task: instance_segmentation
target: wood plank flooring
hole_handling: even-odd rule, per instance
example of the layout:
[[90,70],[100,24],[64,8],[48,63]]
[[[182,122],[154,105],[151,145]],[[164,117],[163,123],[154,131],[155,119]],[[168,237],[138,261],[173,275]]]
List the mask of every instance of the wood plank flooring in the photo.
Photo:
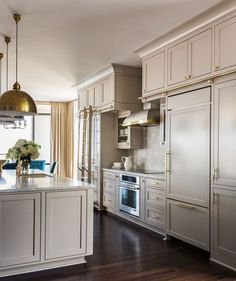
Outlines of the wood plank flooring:
[[95,211],[94,234],[94,255],[87,258],[87,264],[63,268],[41,272],[1,278],[1,280],[8,281],[19,281],[23,280],[28,281],[172,281],[211,281],[215,280],[228,281],[236,280],[236,273],[229,270],[219,265],[210,262],[208,253],[175,240],[164,242],[162,236],[135,226],[108,214],[100,214]]

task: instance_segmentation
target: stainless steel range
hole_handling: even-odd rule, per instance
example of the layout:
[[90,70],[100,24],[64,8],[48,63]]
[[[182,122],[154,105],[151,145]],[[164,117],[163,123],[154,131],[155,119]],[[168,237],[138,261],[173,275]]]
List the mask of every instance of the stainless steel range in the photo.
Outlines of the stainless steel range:
[[135,175],[121,174],[120,175],[120,186],[119,184],[120,192],[120,210],[135,216],[139,217],[140,209],[139,205],[140,199],[140,177]]

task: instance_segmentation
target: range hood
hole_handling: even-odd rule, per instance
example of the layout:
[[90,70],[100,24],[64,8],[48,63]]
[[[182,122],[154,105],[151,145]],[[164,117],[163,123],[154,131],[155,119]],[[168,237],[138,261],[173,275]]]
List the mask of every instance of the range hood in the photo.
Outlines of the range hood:
[[125,126],[141,126],[146,127],[155,126],[159,124],[160,122],[160,110],[156,109],[144,109],[144,110],[134,113],[128,116],[124,121],[122,125]]

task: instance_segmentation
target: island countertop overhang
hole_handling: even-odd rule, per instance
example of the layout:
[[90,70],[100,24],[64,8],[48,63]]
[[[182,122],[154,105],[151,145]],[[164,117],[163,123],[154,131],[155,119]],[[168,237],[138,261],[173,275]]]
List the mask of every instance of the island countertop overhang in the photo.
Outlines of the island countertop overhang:
[[64,190],[81,190],[92,189],[93,185],[83,182],[55,175],[55,176],[35,177],[16,177],[16,170],[5,170],[0,173],[0,193],[11,192],[34,192],[59,190],[63,191]]

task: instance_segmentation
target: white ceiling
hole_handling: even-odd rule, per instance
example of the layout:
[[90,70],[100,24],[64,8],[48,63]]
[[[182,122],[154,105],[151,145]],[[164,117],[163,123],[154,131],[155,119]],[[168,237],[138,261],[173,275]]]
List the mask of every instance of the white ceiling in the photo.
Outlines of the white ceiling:
[[[71,86],[80,80],[106,66],[111,62],[137,66],[142,62],[133,52],[137,49],[215,4],[222,0],[89,0],[0,0],[0,35],[8,35],[13,38],[10,47],[10,70],[9,87],[11,88],[14,81],[15,24],[10,14],[17,12],[23,16],[19,24],[19,81],[23,90],[28,92],[37,100],[69,100],[75,98],[75,91]],[[5,91],[5,59],[2,63],[3,80],[1,91]],[[0,38],[0,51],[5,52],[5,42]]]

